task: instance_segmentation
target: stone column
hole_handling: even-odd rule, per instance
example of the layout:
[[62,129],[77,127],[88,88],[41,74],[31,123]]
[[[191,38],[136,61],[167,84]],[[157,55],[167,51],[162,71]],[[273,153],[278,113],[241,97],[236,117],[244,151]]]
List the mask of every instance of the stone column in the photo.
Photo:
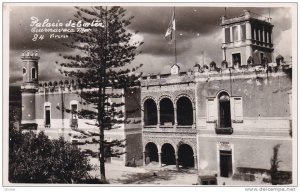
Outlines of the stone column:
[[258,41],[261,41],[260,30],[261,29],[257,29],[258,33],[257,31],[258,37],[256,37]]
[[224,46],[222,47],[223,49],[223,53],[222,51],[223,54],[223,58],[222,56],[223,60],[226,60],[226,45],[222,45]]
[[193,125],[196,130],[196,110],[194,106],[193,108]]
[[146,164],[146,152],[144,150],[143,155],[143,166],[147,165]]
[[222,36],[223,34],[222,43],[223,45],[225,42],[225,28],[223,26],[222,31]]
[[231,26],[230,29],[230,42],[233,42],[233,31]]
[[194,169],[196,169],[197,171],[198,167],[197,156],[195,154],[194,157]]
[[142,128],[143,128],[145,124],[144,119],[144,114],[145,112],[143,108],[141,111],[141,124]]
[[175,105],[174,110],[174,125],[177,126],[178,125],[177,118],[177,109]]
[[179,165],[178,152],[176,150],[175,154],[176,166],[177,170],[179,170]]
[[163,153],[159,152],[158,155],[159,167],[163,166],[162,165],[161,158],[161,154]]
[[237,25],[238,35],[238,41],[241,41],[241,25]]
[[265,40],[265,30],[263,26],[262,31],[262,40],[265,44],[266,41]]
[[246,39],[249,40],[247,39],[251,39],[254,38],[250,35],[253,35],[251,33],[252,29],[251,31],[251,26],[250,22],[246,22]]
[[161,108],[157,107],[157,128],[161,127],[160,126],[160,109]]

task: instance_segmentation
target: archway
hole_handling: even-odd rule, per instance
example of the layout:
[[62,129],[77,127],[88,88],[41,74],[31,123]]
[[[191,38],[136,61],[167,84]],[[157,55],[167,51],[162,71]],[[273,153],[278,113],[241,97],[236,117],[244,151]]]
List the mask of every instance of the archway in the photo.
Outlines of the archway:
[[145,125],[156,125],[157,123],[157,107],[155,101],[152,99],[147,99],[144,103],[144,119]]
[[168,98],[165,98],[160,101],[160,123],[161,125],[165,125],[174,124],[174,109],[172,101]]
[[182,97],[178,99],[177,104],[177,121],[178,125],[192,125],[193,123],[193,110],[192,103],[189,98],[185,97]]
[[145,146],[145,156],[146,160],[145,158],[146,164],[147,164],[153,161],[158,162],[158,150],[156,144],[155,144],[151,142],[149,143]]
[[192,147],[187,144],[181,144],[178,149],[178,164],[185,168],[194,167],[194,155]]
[[229,93],[223,92],[222,91],[219,95],[219,126],[220,128],[224,128],[231,127],[231,113],[230,98],[228,94]]
[[168,143],[166,143],[162,146],[161,150],[162,154],[161,159],[162,163],[168,165],[174,165],[176,164],[175,155],[175,151],[172,145]]

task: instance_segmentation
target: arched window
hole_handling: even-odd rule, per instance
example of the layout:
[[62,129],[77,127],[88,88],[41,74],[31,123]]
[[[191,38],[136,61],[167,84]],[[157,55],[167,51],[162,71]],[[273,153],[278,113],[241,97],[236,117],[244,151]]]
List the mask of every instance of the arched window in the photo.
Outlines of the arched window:
[[242,97],[240,96],[230,96],[227,92],[223,91],[221,91],[215,98],[211,97],[207,98],[207,123],[215,123],[215,127],[217,135],[218,134],[232,134],[233,132],[233,127],[232,123],[243,123],[243,104]]
[[157,123],[157,107],[155,101],[152,99],[147,99],[144,103],[144,119],[145,125],[156,125]]
[[163,125],[174,125],[174,109],[172,101],[168,98],[163,98],[160,102],[160,124]]
[[220,128],[224,128],[231,127],[231,113],[230,98],[228,94],[229,93],[223,92],[222,91],[219,95],[218,99],[219,103],[219,126]]
[[193,110],[192,103],[189,98],[185,97],[180,97],[182,98],[179,98],[176,104],[177,104],[177,121],[178,125],[192,125],[193,123]]
[[51,103],[47,102],[45,103],[44,104],[44,117],[45,127],[47,128],[51,127]]

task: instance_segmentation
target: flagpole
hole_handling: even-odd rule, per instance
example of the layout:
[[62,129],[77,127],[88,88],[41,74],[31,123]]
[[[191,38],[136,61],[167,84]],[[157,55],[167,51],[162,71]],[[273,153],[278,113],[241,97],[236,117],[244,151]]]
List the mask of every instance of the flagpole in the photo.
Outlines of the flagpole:
[[175,45],[174,52],[175,60],[175,64],[177,64],[177,57],[176,42],[176,24],[175,9],[175,5],[173,9],[174,9],[174,19],[175,23],[174,34],[174,47]]

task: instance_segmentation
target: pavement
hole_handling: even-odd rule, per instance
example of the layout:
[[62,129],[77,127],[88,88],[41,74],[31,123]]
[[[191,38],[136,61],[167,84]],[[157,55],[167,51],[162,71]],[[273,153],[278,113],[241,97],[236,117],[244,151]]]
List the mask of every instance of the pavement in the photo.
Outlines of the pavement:
[[[116,186],[125,184],[134,185],[140,185],[155,186],[159,185],[170,186],[188,186],[195,185],[197,181],[198,177],[197,171],[193,169],[180,169],[178,172],[175,165],[171,165],[159,167],[156,162],[152,162],[146,166],[136,167],[126,167],[120,162],[116,162],[114,161],[110,163],[106,163],[105,167],[106,169],[106,177],[110,184],[112,184]],[[251,181],[240,181],[232,180],[231,178],[217,177],[218,185],[223,186],[223,185],[230,186],[254,186],[269,185],[268,183],[264,183],[257,181],[249,182]],[[99,169],[98,169],[91,172],[91,175],[98,177],[100,176]],[[97,159],[93,159],[95,160],[91,160],[91,163],[97,166]]]

